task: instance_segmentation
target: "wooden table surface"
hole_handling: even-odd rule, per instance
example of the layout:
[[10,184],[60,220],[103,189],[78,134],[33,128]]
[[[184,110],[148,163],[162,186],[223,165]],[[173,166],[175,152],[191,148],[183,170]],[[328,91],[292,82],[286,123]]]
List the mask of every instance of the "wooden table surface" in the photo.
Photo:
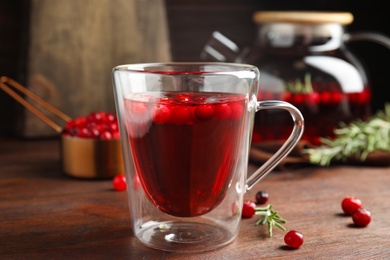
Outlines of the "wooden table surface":
[[[292,250],[284,245],[283,238],[285,232],[275,228],[273,237],[268,239],[266,226],[253,226],[257,218],[243,219],[239,236],[233,243],[219,250],[196,254],[183,254],[153,250],[143,246],[132,236],[127,201],[126,192],[117,192],[113,190],[111,180],[81,180],[68,177],[61,172],[60,161],[59,144],[58,140],[30,140],[0,139],[0,259],[189,259],[369,259],[390,259],[390,168],[385,168],[342,166],[323,168],[310,167],[288,171],[272,173],[254,187],[245,197],[252,200],[258,190],[266,190],[270,195],[270,202],[288,222],[285,226],[288,230],[297,229],[303,233],[306,242],[297,250]],[[364,206],[372,212],[372,221],[367,228],[353,227],[351,218],[342,214],[340,205],[343,198],[350,195],[355,195],[361,199]]]

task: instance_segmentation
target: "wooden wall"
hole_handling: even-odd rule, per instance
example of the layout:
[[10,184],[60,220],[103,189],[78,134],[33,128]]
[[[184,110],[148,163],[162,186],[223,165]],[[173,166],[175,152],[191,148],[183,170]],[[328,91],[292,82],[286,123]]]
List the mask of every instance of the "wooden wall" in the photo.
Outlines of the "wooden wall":
[[[121,64],[170,60],[170,51],[164,1],[146,0],[95,0],[91,1],[69,0],[30,0],[30,4],[28,9],[29,17],[28,23],[23,25],[28,29],[28,43],[22,46],[27,52],[25,73],[16,68],[17,78],[29,89],[73,118],[95,111],[115,111],[111,71],[114,66]],[[37,137],[48,136],[57,134],[34,115],[26,110],[21,113],[16,113],[17,120],[14,131],[19,135],[25,137]],[[64,126],[64,122],[58,121],[59,126]]]

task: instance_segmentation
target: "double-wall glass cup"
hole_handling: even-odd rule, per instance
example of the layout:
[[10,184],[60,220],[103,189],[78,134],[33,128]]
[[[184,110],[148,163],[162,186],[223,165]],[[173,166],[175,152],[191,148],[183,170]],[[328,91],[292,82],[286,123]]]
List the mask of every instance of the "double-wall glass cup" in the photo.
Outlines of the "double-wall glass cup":
[[[133,233],[144,245],[160,250],[186,252],[212,250],[228,244],[238,236],[244,195],[246,191],[267,174],[288,154],[300,139],[303,129],[303,119],[301,113],[292,105],[283,101],[265,101],[257,102],[256,98],[259,86],[259,72],[256,67],[249,65],[221,63],[154,63],[121,65],[113,69],[114,90],[121,135],[128,196]],[[255,112],[265,109],[282,109],[291,114],[293,129],[288,139],[274,155],[255,172],[247,177],[248,157]]]

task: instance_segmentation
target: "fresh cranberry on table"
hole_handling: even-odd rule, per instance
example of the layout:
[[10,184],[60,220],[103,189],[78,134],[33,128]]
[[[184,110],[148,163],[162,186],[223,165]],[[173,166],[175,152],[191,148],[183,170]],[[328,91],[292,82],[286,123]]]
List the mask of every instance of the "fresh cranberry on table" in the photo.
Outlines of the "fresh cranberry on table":
[[359,227],[366,227],[371,221],[371,212],[363,208],[359,208],[353,212],[352,217],[354,224]]
[[353,197],[347,197],[343,199],[341,205],[342,209],[346,215],[352,215],[354,211],[362,207],[362,203],[360,199]]
[[265,191],[261,191],[257,192],[255,197],[256,199],[256,203],[262,205],[267,203],[268,202],[269,194]]
[[294,249],[297,249],[303,244],[304,240],[302,233],[296,230],[292,230],[288,232],[287,232],[284,237],[284,242],[290,247]]
[[126,190],[127,185],[126,183],[126,179],[124,174],[117,174],[113,179],[112,184],[113,182],[113,186],[116,191],[122,191]]
[[243,204],[242,213],[242,218],[251,218],[255,213],[255,209],[256,205],[253,201],[249,200],[245,200]]

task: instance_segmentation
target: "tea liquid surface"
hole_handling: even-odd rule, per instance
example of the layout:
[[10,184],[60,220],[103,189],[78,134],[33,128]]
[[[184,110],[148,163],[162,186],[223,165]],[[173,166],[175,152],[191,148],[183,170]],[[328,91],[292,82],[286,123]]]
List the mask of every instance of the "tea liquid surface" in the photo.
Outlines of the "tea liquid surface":
[[158,93],[149,92],[147,93],[132,94],[125,98],[126,122],[128,137],[136,171],[144,189],[151,202],[162,211],[171,215],[181,217],[191,217],[206,214],[219,205],[224,198],[230,183],[236,171],[239,155],[243,147],[243,140],[246,123],[247,104],[244,95],[223,93],[186,93],[180,92]]

